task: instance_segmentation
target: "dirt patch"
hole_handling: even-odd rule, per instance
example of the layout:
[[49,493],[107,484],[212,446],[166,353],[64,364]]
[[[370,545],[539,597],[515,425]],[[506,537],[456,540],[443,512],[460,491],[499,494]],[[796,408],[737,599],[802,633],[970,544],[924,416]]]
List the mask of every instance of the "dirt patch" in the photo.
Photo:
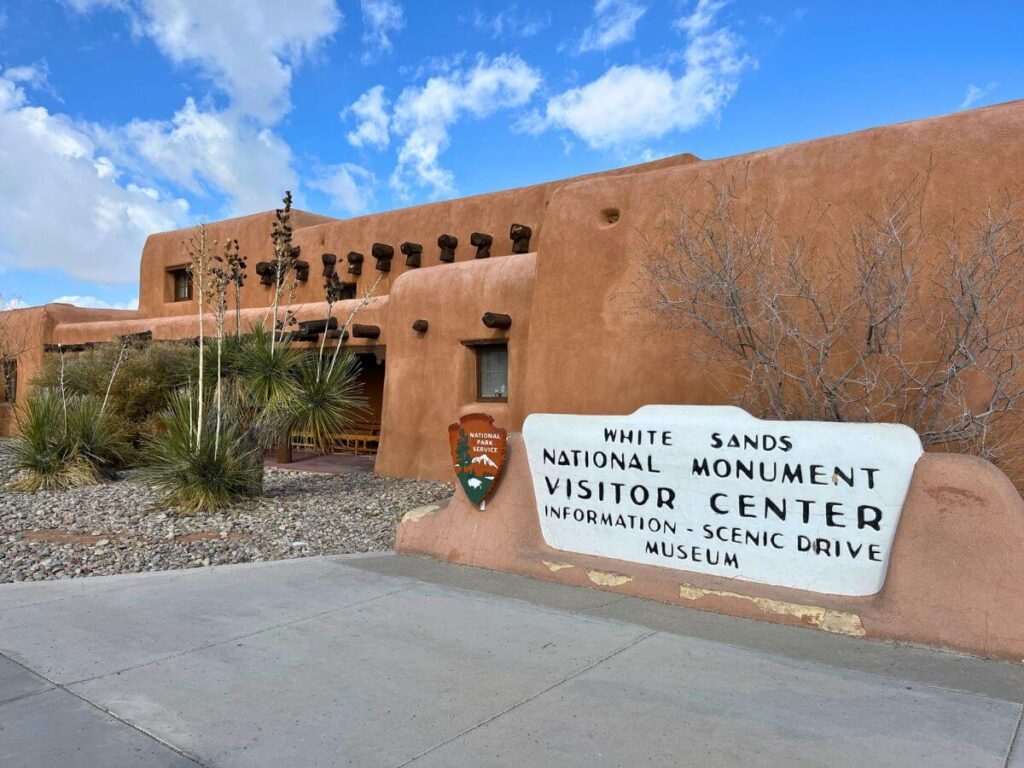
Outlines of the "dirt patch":
[[44,529],[46,530],[25,531],[21,532],[21,540],[50,543],[93,544],[105,540],[110,541],[120,537],[108,534],[93,535],[85,534],[77,534],[58,529]]

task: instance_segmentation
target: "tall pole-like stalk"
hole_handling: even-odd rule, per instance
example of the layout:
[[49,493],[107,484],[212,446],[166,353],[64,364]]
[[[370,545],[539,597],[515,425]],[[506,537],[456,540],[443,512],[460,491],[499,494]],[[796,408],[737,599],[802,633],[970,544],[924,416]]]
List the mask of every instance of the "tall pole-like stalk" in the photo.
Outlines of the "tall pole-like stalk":
[[199,354],[198,387],[196,417],[195,446],[197,450],[201,447],[204,415],[204,364],[205,338],[204,321],[205,301],[207,289],[207,272],[209,265],[208,238],[205,222],[201,222],[191,233],[186,248],[189,259],[189,268],[193,285],[193,293],[197,299],[197,314],[199,329]]
[[58,349],[60,360],[60,391],[62,402],[64,431],[66,435],[67,429],[67,402],[65,382],[65,364],[63,346],[59,344]]
[[272,309],[273,320],[271,342],[271,354],[275,351],[276,345],[280,300],[288,277],[293,268],[295,259],[292,246],[292,229],[290,222],[292,196],[290,191],[286,191],[283,200],[284,206],[275,212],[275,223],[272,232],[272,239],[275,251],[274,294]]
[[216,404],[217,414],[215,438],[215,455],[219,454],[219,445],[222,423],[222,350],[223,334],[218,332],[217,345],[217,372],[216,395]]
[[333,371],[347,330],[359,311],[376,300],[376,290],[384,278],[383,272],[353,309],[345,323],[339,331],[339,336],[338,343],[334,350],[330,363],[327,370],[329,376]]
[[102,417],[108,402],[113,383],[119,368],[121,364],[128,345],[128,341],[124,341],[112,371],[108,385],[99,413]]
[[[324,332],[321,336],[318,354],[317,371],[317,381],[319,382],[322,370],[323,358],[327,335],[332,317],[334,304],[340,299],[343,288],[343,284],[338,278],[336,273],[332,272],[325,280],[325,296],[327,303],[327,314],[325,320]],[[339,335],[339,344],[343,341]]]
[[215,397],[216,407],[216,417],[214,453],[219,456],[219,447],[222,428],[222,395],[223,373],[222,365],[225,322],[228,300],[228,287],[233,283],[237,291],[239,283],[237,279],[238,267],[238,245],[237,240],[230,239],[226,242],[223,254],[213,256],[214,266],[210,269],[211,297],[214,303],[214,314],[217,345],[217,367]]
[[205,300],[205,260],[206,234],[204,225],[201,231],[201,256],[199,273],[198,298],[199,346],[198,394],[197,415],[197,449],[201,446],[202,436],[202,425],[204,413],[204,362],[205,340],[204,318]]

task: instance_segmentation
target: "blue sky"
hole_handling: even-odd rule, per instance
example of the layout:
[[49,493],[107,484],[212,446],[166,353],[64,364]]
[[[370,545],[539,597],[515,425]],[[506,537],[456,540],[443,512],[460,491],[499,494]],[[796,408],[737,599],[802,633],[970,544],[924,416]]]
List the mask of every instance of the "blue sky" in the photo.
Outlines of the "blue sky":
[[1024,95],[1024,7],[1021,2],[775,2],[704,0],[513,0],[0,0],[0,296],[30,304],[68,298],[89,306],[130,306],[137,296],[138,258],[147,233],[273,208],[285,188],[294,189],[299,207],[340,217],[539,182],[685,152],[708,158],[1020,98]]

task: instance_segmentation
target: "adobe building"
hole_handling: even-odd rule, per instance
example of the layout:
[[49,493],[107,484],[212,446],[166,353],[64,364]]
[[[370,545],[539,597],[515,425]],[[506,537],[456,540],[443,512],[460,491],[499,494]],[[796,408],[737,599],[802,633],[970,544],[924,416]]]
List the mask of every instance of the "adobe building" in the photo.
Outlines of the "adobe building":
[[[375,472],[389,476],[451,480],[452,472],[446,427],[462,415],[484,410],[510,432],[519,432],[528,413],[626,414],[647,403],[714,404],[728,401],[704,370],[686,361],[686,340],[633,311],[644,235],[658,227],[670,196],[692,206],[709,197],[710,185],[742,166],[749,196],[779,210],[782,229],[796,230],[810,213],[828,205],[840,226],[845,216],[877,209],[893,186],[931,170],[923,217],[936,223],[964,210],[979,209],[1001,192],[1024,182],[1024,101],[759,151],[731,158],[703,160],[688,154],[599,174],[344,220],[294,211],[294,242],[309,268],[291,306],[300,321],[323,319],[323,254],[332,254],[351,295],[362,295],[379,280],[379,298],[360,312],[356,322],[377,328],[343,343],[361,358],[366,391],[381,432]],[[91,310],[56,304],[8,312],[7,333],[24,335],[16,361],[5,364],[5,393],[22,402],[47,349],[59,343],[69,350],[131,334],[151,334],[153,339],[188,339],[197,336],[196,307],[183,274],[184,230],[150,235],[141,256],[138,311]],[[209,224],[212,239],[237,238],[251,273],[242,294],[243,325],[264,320],[274,290],[256,274],[257,263],[272,260],[272,211]],[[0,430],[13,430],[11,403],[0,403]],[[358,298],[336,304],[334,315],[344,322]]]
[[[742,173],[746,201],[774,210],[783,236],[798,237],[826,207],[837,232],[882,208],[894,189],[928,177],[919,215],[929,231],[1024,189],[1024,101],[713,160],[683,155],[611,172],[346,220],[295,211],[293,241],[307,267],[291,306],[300,321],[324,320],[324,270],[335,269],[353,298],[375,287],[379,298],[358,314],[359,330],[341,343],[360,357],[364,386],[380,430],[375,470],[382,475],[452,481],[453,455],[471,436],[452,422],[475,423],[492,416],[505,469],[483,511],[470,497],[471,477],[448,503],[407,513],[399,529],[396,550],[666,602],[855,636],[929,644],[1020,662],[1024,659],[1024,499],[995,466],[973,456],[922,452],[912,431],[897,425],[788,424],[810,436],[802,450],[833,455],[850,447],[834,430],[862,436],[860,455],[892,453],[866,472],[896,479],[883,537],[879,490],[856,488],[871,515],[843,534],[842,559],[787,543],[760,576],[743,561],[735,574],[709,561],[670,559],[665,548],[697,547],[699,515],[719,525],[717,501],[691,497],[658,527],[693,525],[653,551],[645,530],[627,530],[637,548],[627,551],[616,523],[593,527],[589,516],[550,515],[541,505],[545,443],[581,423],[637,424],[647,417],[674,423],[681,454],[697,443],[691,406],[728,404],[713,363],[695,365],[687,350],[694,340],[635,311],[646,241],[680,202],[695,210],[713,201],[714,186]],[[47,350],[58,344],[68,351],[138,333],[158,339],[196,338],[196,307],[183,267],[185,230],[151,235],[141,257],[139,310],[126,312],[51,305],[0,313],[4,347],[18,353],[3,362],[5,400],[23,401]],[[242,296],[244,326],[266,320],[274,279],[257,265],[272,259],[272,211],[208,225],[212,239],[237,239],[251,271]],[[918,272],[934,276],[944,246],[936,237],[919,254]],[[664,476],[681,488],[700,479],[676,462]],[[768,520],[769,509],[756,526],[805,526],[809,519]],[[0,431],[12,431],[12,402],[0,403]],[[711,421],[752,418],[737,409],[715,409]],[[333,308],[342,323],[360,300],[348,297]],[[825,490],[841,491],[838,466]],[[855,570],[864,565],[868,581],[854,583]],[[607,517],[631,511],[625,502]]]

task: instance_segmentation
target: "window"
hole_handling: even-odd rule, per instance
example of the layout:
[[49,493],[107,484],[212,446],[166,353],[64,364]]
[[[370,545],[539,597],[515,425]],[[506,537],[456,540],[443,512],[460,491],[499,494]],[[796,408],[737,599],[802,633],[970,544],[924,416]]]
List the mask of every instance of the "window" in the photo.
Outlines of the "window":
[[183,301],[190,301],[193,297],[193,288],[191,278],[187,269],[180,268],[169,271],[172,283],[172,300],[176,302]]
[[508,351],[507,344],[495,344],[493,345],[480,345],[475,348],[477,357],[477,399],[481,401],[493,401],[506,402],[508,395]]
[[13,359],[3,359],[1,371],[2,369],[3,401],[14,404],[17,398],[17,361]]
[[356,298],[356,283],[344,283],[341,291],[340,300],[352,299]]

